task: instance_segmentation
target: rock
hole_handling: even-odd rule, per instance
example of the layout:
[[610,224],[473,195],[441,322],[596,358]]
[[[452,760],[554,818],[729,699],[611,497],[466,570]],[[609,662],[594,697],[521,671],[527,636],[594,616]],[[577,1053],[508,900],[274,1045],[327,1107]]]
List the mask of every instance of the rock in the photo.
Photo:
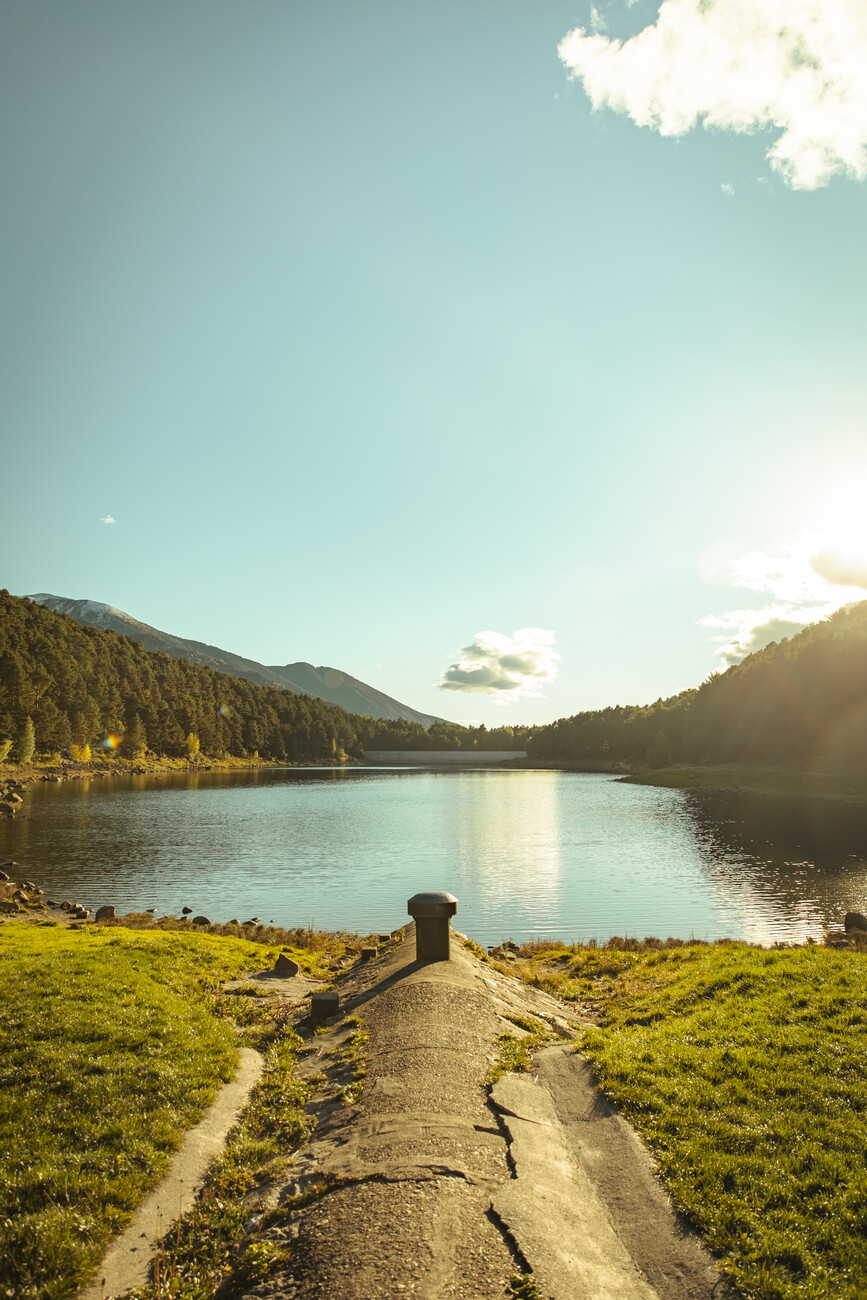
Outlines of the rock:
[[11,900],[0,901],[0,913],[19,913],[22,909],[17,901]]
[[362,961],[368,961],[377,957],[378,953],[378,948],[374,946],[366,946],[361,948],[360,956]]
[[185,906],[181,910],[184,916],[191,914],[193,910],[192,908]]
[[240,926],[240,922],[237,918],[233,918],[226,923],[228,925]]
[[852,931],[867,931],[867,917],[860,913],[856,912],[846,912],[844,919],[844,929],[847,935]]
[[209,918],[203,915],[199,915],[192,918],[192,925],[210,926],[212,923]]
[[102,905],[96,912],[95,917],[96,921],[115,918],[116,914],[116,910],[114,905]]
[[152,916],[156,915],[157,909],[154,907],[150,907],[152,908],[145,909],[146,913],[152,915]]
[[282,977],[295,977],[300,971],[300,965],[295,961],[282,953],[277,958],[275,965],[273,969],[273,973]]

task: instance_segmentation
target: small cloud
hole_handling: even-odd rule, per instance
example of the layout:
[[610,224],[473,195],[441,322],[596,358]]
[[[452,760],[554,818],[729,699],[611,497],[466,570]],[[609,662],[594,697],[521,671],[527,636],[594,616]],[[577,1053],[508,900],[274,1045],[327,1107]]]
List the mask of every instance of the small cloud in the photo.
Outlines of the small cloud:
[[733,197],[735,196],[735,187],[728,182],[723,182],[721,185],[721,190],[726,196]]
[[112,525],[116,524],[116,519],[112,515],[108,514],[101,518],[101,522],[105,525]]
[[540,695],[542,686],[556,678],[560,657],[554,649],[555,632],[538,628],[518,629],[512,636],[490,631],[479,632],[474,641],[459,652],[460,656],[443,674],[438,684],[440,689],[468,693],[484,693],[500,699],[534,697]]
[[852,587],[867,589],[867,556],[862,553],[839,551],[827,549],[812,556],[810,562],[813,569],[820,577],[835,586]]
[[[749,655],[771,644],[793,636],[802,631],[808,624],[804,622],[773,616],[762,621],[754,622],[755,617],[761,619],[764,611],[742,611],[736,622],[736,633],[715,652],[726,667],[739,663]],[[705,625],[724,627],[732,616],[716,620],[710,619],[702,620]]]
[[777,137],[765,156],[792,189],[815,190],[840,175],[863,181],[867,175],[867,10],[863,0],[663,0],[655,22],[626,40],[610,38],[595,27],[591,11],[591,32],[577,27],[562,40],[557,50],[571,77],[580,80],[595,110],[607,107],[664,136],[682,136],[699,126],[744,134],[773,129]]
[[602,32],[606,32],[608,28],[606,20],[595,5],[591,5],[590,16],[591,29],[595,33]]

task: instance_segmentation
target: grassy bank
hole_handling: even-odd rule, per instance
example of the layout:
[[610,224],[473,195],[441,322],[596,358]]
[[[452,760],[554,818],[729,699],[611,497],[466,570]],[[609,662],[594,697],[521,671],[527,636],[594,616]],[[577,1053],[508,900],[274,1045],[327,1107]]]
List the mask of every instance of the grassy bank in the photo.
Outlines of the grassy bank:
[[732,791],[811,798],[838,799],[853,802],[867,802],[867,789],[862,778],[849,772],[831,771],[807,771],[760,765],[733,764],[729,765],[674,765],[669,767],[637,771],[625,778],[631,783],[677,788],[716,791]]
[[744,1294],[764,1300],[855,1300],[867,1291],[867,1084],[864,1043],[867,1024],[867,957],[861,950],[837,951],[816,945],[795,949],[768,950],[727,943],[622,950],[612,947],[526,949],[510,969],[524,979],[583,1005],[599,1024],[586,1032],[580,1049],[592,1059],[602,1086],[647,1140],[677,1203],[698,1227]]
[[[237,1019],[256,1025],[248,1000],[230,999],[217,993],[221,982],[272,962],[279,950],[237,938],[157,930],[91,927],[79,930],[9,921],[0,926],[0,1218],[5,1246],[0,1256],[0,1292],[20,1300],[55,1300],[74,1295],[98,1261],[108,1240],[125,1224],[146,1190],[157,1182],[185,1130],[196,1122],[222,1082],[231,1076],[237,1060]],[[317,952],[295,949],[292,956],[309,969],[324,962],[324,945]]]

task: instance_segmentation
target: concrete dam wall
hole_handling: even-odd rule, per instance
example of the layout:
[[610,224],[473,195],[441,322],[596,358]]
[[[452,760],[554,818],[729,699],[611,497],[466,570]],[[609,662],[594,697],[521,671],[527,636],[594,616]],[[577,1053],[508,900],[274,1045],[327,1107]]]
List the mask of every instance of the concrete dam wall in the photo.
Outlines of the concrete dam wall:
[[526,750],[500,751],[445,751],[427,750],[425,751],[364,751],[364,759],[372,764],[426,766],[487,766],[499,764],[514,760],[521,760],[527,757]]

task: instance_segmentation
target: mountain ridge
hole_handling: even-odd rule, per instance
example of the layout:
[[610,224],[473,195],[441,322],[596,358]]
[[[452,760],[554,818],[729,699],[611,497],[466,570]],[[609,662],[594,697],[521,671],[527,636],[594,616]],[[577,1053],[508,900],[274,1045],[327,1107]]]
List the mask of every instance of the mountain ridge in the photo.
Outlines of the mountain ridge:
[[415,710],[344,671],[328,666],[315,666],[307,661],[269,666],[211,645],[162,631],[137,619],[115,606],[88,599],[75,599],[38,592],[25,598],[71,617],[83,625],[111,630],[139,641],[147,649],[157,651],[264,685],[288,690],[296,694],[313,696],[355,714],[367,714],[371,717],[420,723],[425,728],[442,719]]

